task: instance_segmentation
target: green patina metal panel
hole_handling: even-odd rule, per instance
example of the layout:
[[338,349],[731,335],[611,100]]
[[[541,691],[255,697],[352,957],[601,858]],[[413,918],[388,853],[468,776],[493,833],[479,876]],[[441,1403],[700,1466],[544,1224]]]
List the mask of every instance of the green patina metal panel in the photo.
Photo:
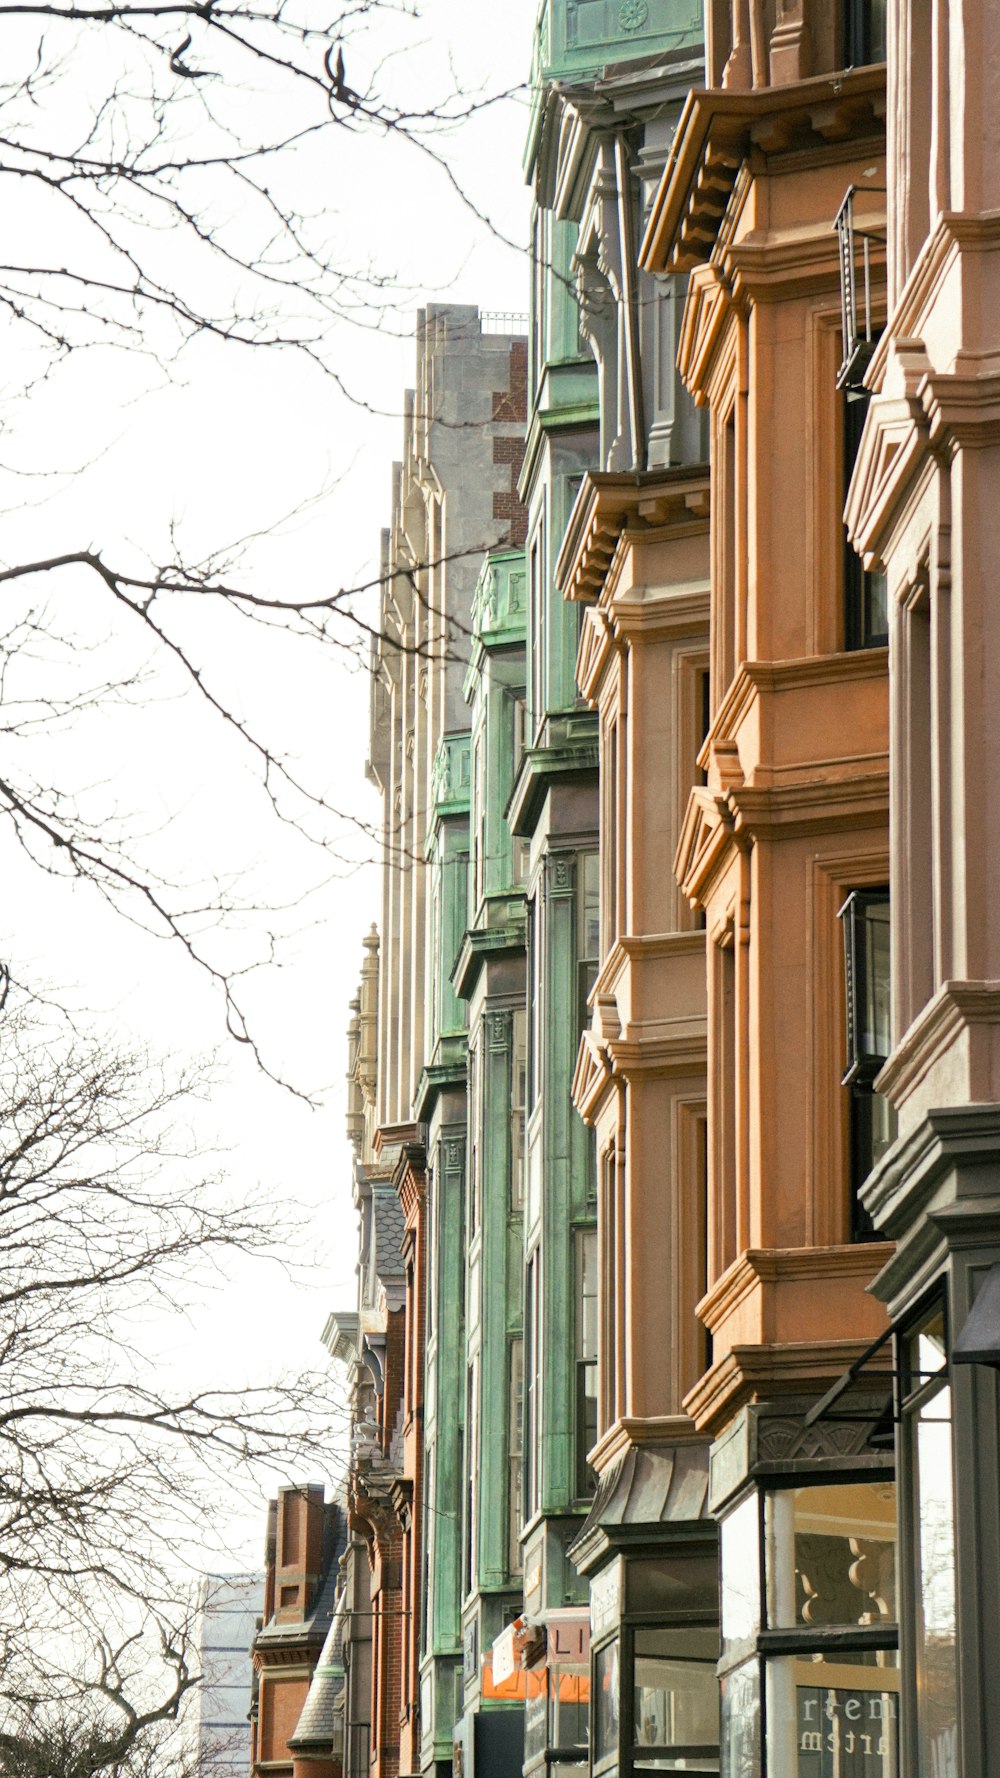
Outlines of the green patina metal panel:
[[598,74],[606,65],[678,49],[701,42],[703,26],[702,0],[543,0],[536,25],[533,60],[533,77],[539,81],[584,78]]

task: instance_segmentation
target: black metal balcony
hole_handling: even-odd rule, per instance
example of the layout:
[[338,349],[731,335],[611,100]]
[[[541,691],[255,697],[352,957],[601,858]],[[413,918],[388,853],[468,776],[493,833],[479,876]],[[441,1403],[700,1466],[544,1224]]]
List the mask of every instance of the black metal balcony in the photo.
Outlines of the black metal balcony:
[[874,204],[885,197],[885,188],[850,186],[835,219],[834,226],[838,236],[841,292],[843,359],[837,378],[837,387],[860,395],[863,391],[863,379],[877,343],[879,330],[873,322],[873,270],[883,262],[887,239],[884,209],[876,209]]

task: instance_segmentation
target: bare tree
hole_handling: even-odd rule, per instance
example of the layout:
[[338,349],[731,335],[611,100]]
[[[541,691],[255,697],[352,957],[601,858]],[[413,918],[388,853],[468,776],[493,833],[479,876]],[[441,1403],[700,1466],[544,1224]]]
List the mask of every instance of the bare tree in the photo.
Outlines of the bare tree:
[[108,1754],[105,1767],[171,1720],[197,1677],[189,1647],[190,1579],[184,1555],[212,1548],[210,1517],[222,1493],[304,1468],[334,1476],[341,1407],[323,1373],[235,1392],[171,1392],[154,1351],[143,1350],[151,1323],[163,1334],[207,1272],[224,1267],[234,1252],[274,1252],[273,1208],[228,1204],[194,1168],[193,1138],[183,1125],[193,1097],[206,1088],[204,1073],[170,1078],[140,1057],[104,1052],[76,1035],[62,1019],[9,988],[0,1024],[0,1655],[0,1755],[19,1760],[36,1732],[58,1733],[67,1703]]
[[[393,21],[402,47],[412,40],[416,8],[406,0],[340,0],[320,11],[308,0],[14,0],[0,7],[0,193],[5,205],[5,245],[0,251],[0,307],[9,341],[24,346],[28,390],[79,353],[119,346],[169,373],[192,342],[212,341],[245,356],[295,353],[352,402],[366,404],[344,370],[344,329],[407,330],[414,295],[387,269],[359,257],[335,209],[339,180],[356,176],[358,143],[383,144],[418,158],[465,200],[448,155],[449,133],[501,94],[413,94],[405,58],[378,60],[368,38],[374,23]],[[40,734],[72,731],[87,708],[139,700],[150,681],[203,703],[256,777],[265,811],[309,842],[314,860],[302,876],[303,894],[380,842],[380,833],[349,813],[321,764],[297,760],[283,733],[251,710],[221,663],[282,649],[335,663],[364,657],[377,624],[369,585],[343,585],[332,563],[328,586],[262,588],[245,569],[241,544],[193,560],[177,541],[168,557],[152,546],[41,548],[12,558],[0,531],[0,825],[38,865],[56,876],[86,881],[128,918],[179,944],[217,988],[229,1032],[276,1073],[249,1009],[251,976],[272,961],[300,914],[253,905],[221,863],[199,871],[152,843],[145,810],[109,819],[108,797],[91,798],[86,778],[52,774],[38,764]],[[116,678],[88,660],[73,610],[89,599],[88,583],[100,593],[121,666]],[[60,694],[51,659],[69,651],[77,674]],[[432,645],[441,651],[464,647],[461,626],[450,622]],[[13,425],[10,391],[0,406],[0,436]],[[415,565],[414,592],[426,599],[426,564]],[[6,467],[18,470],[15,431]]]

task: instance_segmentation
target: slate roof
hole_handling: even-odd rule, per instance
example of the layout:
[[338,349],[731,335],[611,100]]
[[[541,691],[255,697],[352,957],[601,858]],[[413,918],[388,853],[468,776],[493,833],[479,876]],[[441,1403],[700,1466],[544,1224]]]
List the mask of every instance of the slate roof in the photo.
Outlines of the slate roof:
[[289,1745],[291,1749],[320,1748],[328,1751],[332,1744],[335,1705],[343,1687],[345,1674],[342,1654],[346,1617],[346,1597],[341,1590],[332,1622],[314,1672],[304,1707]]
[[375,1187],[372,1194],[372,1208],[375,1238],[375,1263],[377,1274],[382,1280],[396,1280],[403,1277],[402,1244],[405,1233],[405,1215],[395,1190]]

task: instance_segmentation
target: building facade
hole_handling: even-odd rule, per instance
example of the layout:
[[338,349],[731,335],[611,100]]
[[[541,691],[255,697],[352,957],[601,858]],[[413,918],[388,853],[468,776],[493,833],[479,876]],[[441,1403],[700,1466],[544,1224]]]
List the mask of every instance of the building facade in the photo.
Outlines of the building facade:
[[997,519],[997,79],[1000,39],[989,8],[886,0],[543,0],[536,29],[526,170],[534,201],[527,347],[468,310],[427,311],[384,556],[380,639],[374,651],[371,774],[383,798],[383,896],[350,1038],[363,1280],[357,1310],[331,1319],[328,1346],[351,1363],[355,1431],[341,1635],[347,1772],[491,1778],[696,1772],[745,1778],[982,1778],[996,1765],[1000,1555],[1000,1204],[995,1183],[1000,1114],[994,842],[987,812],[995,753],[991,546]]

